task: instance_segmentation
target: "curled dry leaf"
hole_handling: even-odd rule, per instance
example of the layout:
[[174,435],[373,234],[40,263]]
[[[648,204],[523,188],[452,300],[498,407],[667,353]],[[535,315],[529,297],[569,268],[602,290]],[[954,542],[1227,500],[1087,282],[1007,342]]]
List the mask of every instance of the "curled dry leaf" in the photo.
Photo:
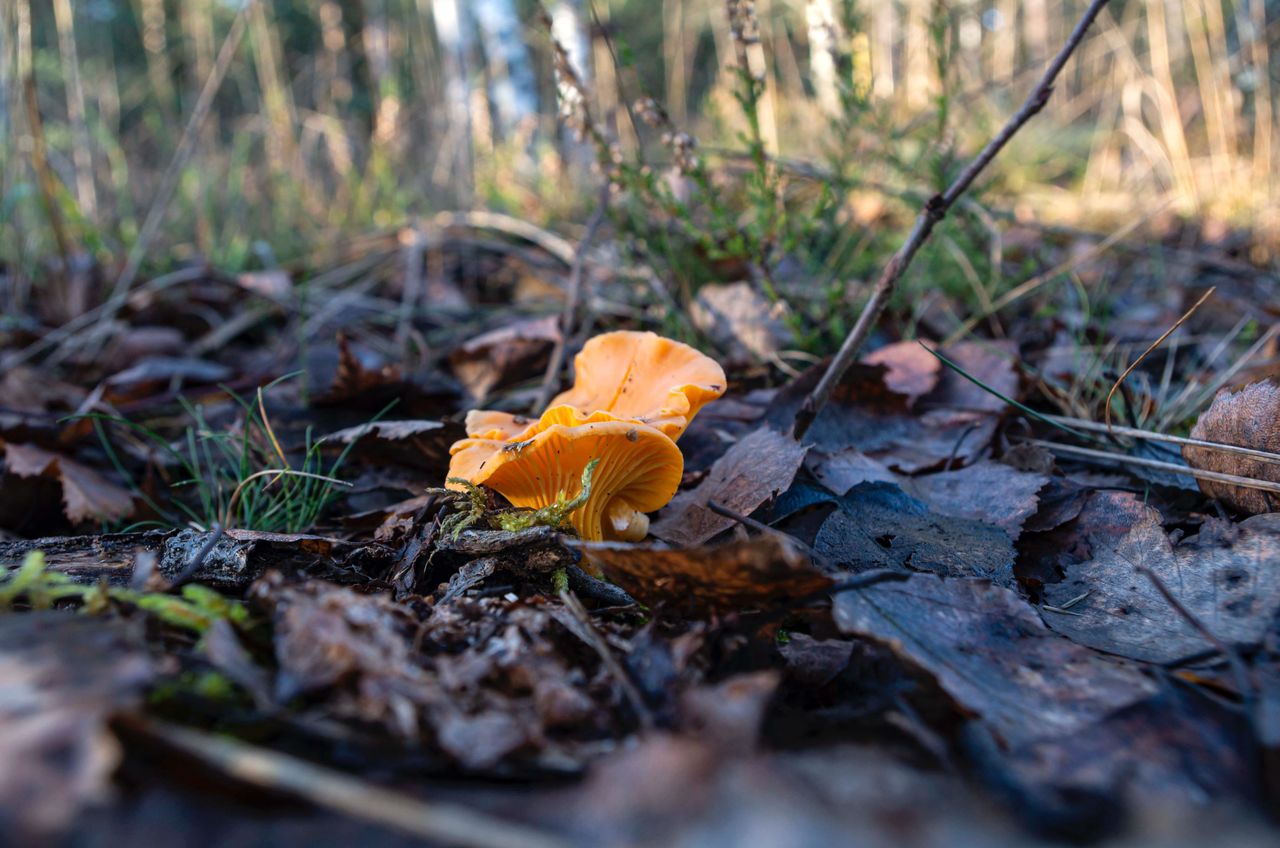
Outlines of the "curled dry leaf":
[[66,457],[29,444],[4,443],[5,466],[9,474],[22,478],[45,477],[57,480],[61,487],[65,515],[74,524],[90,521],[115,521],[129,516],[134,512],[133,498],[129,492],[92,469]]
[[546,367],[549,355],[560,337],[558,317],[553,315],[542,318],[521,320],[472,338],[450,354],[449,361],[454,374],[472,398],[480,402],[496,389],[511,385],[539,374]]
[[802,597],[830,586],[833,580],[820,571],[795,547],[778,536],[771,535],[709,547],[671,548],[660,546],[611,543],[581,543],[584,554],[610,578],[643,602],[697,615],[715,611],[727,612],[758,608]]
[[699,545],[735,525],[735,521],[712,511],[707,506],[708,501],[713,501],[737,513],[748,514],[790,486],[808,450],[793,439],[766,426],[756,430],[732,446],[711,468],[706,478],[694,489],[678,495],[651,528],[654,535],[673,544]]
[[939,360],[915,341],[902,341],[887,345],[863,357],[862,361],[869,365],[882,365],[888,369],[884,375],[884,383],[890,390],[907,398],[909,405],[935,388],[939,381],[941,365]]
[[[1247,385],[1239,390],[1219,393],[1209,408],[1201,415],[1190,434],[1192,438],[1280,454],[1280,384],[1274,378]],[[1280,483],[1280,464],[1218,450],[1187,445],[1183,449],[1183,456],[1193,468]],[[1256,514],[1280,510],[1280,495],[1265,491],[1217,481],[1198,480],[1201,491],[1243,513]]]

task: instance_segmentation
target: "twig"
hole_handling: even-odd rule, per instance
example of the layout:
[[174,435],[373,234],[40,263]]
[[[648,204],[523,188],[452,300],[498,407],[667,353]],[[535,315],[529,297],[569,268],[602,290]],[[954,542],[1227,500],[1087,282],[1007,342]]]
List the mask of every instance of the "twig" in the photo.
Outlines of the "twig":
[[569,344],[574,328],[580,301],[586,255],[603,220],[608,207],[611,185],[606,181],[601,187],[596,208],[588,222],[583,236],[576,249],[569,278],[565,304],[560,323],[560,333],[550,357],[541,386],[532,409],[535,414],[539,414],[549,402],[563,367]]
[[908,239],[887,264],[860,316],[818,384],[806,398],[796,416],[793,432],[800,439],[828,401],[836,386],[857,357],[871,330],[877,322],[898,282],[939,221],[1023,125],[1044,108],[1052,92],[1054,81],[1083,38],[1086,31],[1109,0],[1092,0],[1065,44],[1047,68],[1035,89],[1019,110],[945,191],[927,201]]
[[1265,463],[1280,464],[1280,453],[1270,452],[1224,443],[1184,437],[1123,426],[1112,426],[1109,430],[1105,424],[1084,419],[1065,416],[1045,415],[1045,419],[1052,423],[1060,423],[1080,430],[1096,432],[1108,432],[1113,435],[1132,437],[1141,440],[1196,447],[1249,457]]
[[1216,290],[1213,286],[1171,326],[1159,337],[1146,348],[1141,355],[1137,357],[1119,377],[1109,390],[1104,403],[1104,422],[1109,435],[1112,431],[1111,418],[1111,403],[1115,394],[1129,374],[1153,351],[1159,347],[1164,341],[1184,323],[1213,295]]
[[1029,438],[1019,442],[1040,446],[1050,450],[1089,458],[1098,459],[1194,477],[1198,479],[1211,480],[1264,491],[1280,493],[1280,483],[1190,467],[1173,463],[1054,442],[1039,439]]
[[610,647],[591,621],[589,613],[572,590],[565,588],[558,593],[566,608],[579,624],[582,632],[579,634],[596,653],[622,691],[644,731],[652,731],[656,725],[654,716],[626,670],[615,657]]
[[237,740],[153,720],[131,722],[138,730],[247,785],[288,793],[327,810],[417,837],[430,843],[483,848],[568,848],[570,843],[550,833],[523,825],[503,821],[461,805],[437,801],[424,801],[291,756],[257,747]]
[[208,537],[192,558],[174,578],[169,585],[169,591],[174,591],[181,587],[191,580],[196,573],[204,564],[216,545],[225,534],[224,528],[221,523],[215,523],[209,533]]
[[[117,304],[109,301],[84,313],[47,333],[39,340],[5,357],[0,363],[5,369],[27,362],[48,348],[61,344],[89,325],[109,321],[108,312],[113,314]],[[209,277],[209,271],[203,267],[190,267],[152,278],[139,288],[154,293],[179,285]]]

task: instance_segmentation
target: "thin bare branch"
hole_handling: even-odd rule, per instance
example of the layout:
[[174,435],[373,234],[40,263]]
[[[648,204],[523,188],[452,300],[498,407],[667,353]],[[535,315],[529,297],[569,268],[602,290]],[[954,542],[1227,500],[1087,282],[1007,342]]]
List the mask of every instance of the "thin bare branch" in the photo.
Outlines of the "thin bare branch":
[[904,273],[937,224],[983,170],[1026,123],[1045,106],[1053,90],[1054,81],[1082,40],[1085,33],[1109,0],[1093,0],[1078,22],[1065,44],[1046,69],[1037,86],[1019,110],[945,191],[927,201],[908,238],[887,264],[860,316],[818,384],[806,398],[797,414],[793,431],[797,438],[802,437],[829,399],[836,386],[857,357],[871,330],[875,325]]

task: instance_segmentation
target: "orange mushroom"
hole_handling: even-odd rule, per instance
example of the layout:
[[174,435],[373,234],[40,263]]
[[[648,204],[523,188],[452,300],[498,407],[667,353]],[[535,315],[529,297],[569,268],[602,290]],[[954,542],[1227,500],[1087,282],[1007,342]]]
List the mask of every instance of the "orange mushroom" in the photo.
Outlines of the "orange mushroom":
[[582,472],[592,460],[599,460],[586,503],[572,513],[569,520],[585,539],[640,540],[648,533],[648,513],[666,505],[675,494],[683,472],[683,458],[675,442],[702,406],[724,393],[724,373],[716,362],[686,345],[648,333],[621,331],[592,338],[575,360],[575,387],[559,395],[537,421],[501,412],[477,410],[467,414],[467,438],[453,444],[449,476],[493,488],[518,507],[541,508],[580,493]]

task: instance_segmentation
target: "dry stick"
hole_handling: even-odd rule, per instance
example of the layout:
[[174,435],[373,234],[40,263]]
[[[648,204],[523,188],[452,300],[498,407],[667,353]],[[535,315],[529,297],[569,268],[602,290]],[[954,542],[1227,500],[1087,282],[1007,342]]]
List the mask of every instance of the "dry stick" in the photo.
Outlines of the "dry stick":
[[[99,321],[106,320],[104,317],[113,306],[111,302],[104,303],[88,311],[46,334],[38,341],[0,360],[3,367],[12,367],[28,361],[47,348],[60,344],[84,328]],[[154,293],[179,285],[207,277],[208,271],[202,267],[181,269],[149,280],[138,289]]]
[[1054,81],[1083,38],[1086,31],[1109,0],[1092,0],[1064,45],[1045,71],[1038,84],[1020,109],[946,190],[927,201],[904,245],[890,259],[857,321],[818,384],[806,398],[796,416],[793,432],[797,439],[802,438],[818,414],[827,403],[836,386],[857,357],[871,330],[877,322],[898,282],[939,221],[1023,125],[1044,108],[1052,92]]
[[584,234],[575,251],[569,278],[565,304],[560,323],[560,333],[549,360],[542,384],[533,406],[533,414],[539,414],[549,402],[564,365],[570,337],[573,331],[580,302],[586,255],[607,211],[611,184],[606,180],[600,190],[597,206],[587,224]]
[[354,777],[341,772],[227,737],[151,720],[136,723],[143,732],[237,780],[254,787],[283,792],[342,815],[414,836],[431,844],[443,844],[473,848],[569,848],[570,842],[554,834],[525,825],[506,822],[462,805],[440,801],[426,801]]
[[1114,436],[1126,436],[1144,440],[1184,446],[1190,446],[1249,457],[1265,463],[1280,464],[1280,453],[1270,452],[1224,443],[1199,439],[1182,437],[1124,426],[1113,426],[1109,428],[1104,424],[1086,419],[1065,416],[1045,415],[1047,421],[1061,424],[1081,430],[1096,432],[1107,432]]
[[1175,331],[1193,315],[1216,291],[1216,286],[1212,287],[1166,331],[1150,345],[1128,367],[1115,382],[1107,394],[1104,404],[1104,420],[1108,433],[1112,433],[1111,416],[1111,403],[1115,394],[1129,374],[1152,352],[1156,349]]
[[1269,492],[1280,493],[1280,483],[1253,478],[1195,468],[1175,463],[1143,458],[1130,455],[1031,438],[1021,440],[1021,443],[1039,446],[1053,451],[1167,472]]
[[211,73],[204,83],[173,156],[160,182],[142,228],[128,255],[125,267],[117,279],[108,303],[113,304],[104,319],[109,320],[123,303],[137,275],[146,252],[155,236],[176,188],[182,170],[194,149],[197,138],[244,34],[248,13],[258,0],[249,0],[235,17],[223,42]]
[[594,625],[588,612],[572,589],[564,589],[558,593],[567,610],[578,621],[589,644],[617,683],[635,714],[643,730],[648,733],[655,728],[656,722],[652,712],[626,670],[614,655],[610,647]]

